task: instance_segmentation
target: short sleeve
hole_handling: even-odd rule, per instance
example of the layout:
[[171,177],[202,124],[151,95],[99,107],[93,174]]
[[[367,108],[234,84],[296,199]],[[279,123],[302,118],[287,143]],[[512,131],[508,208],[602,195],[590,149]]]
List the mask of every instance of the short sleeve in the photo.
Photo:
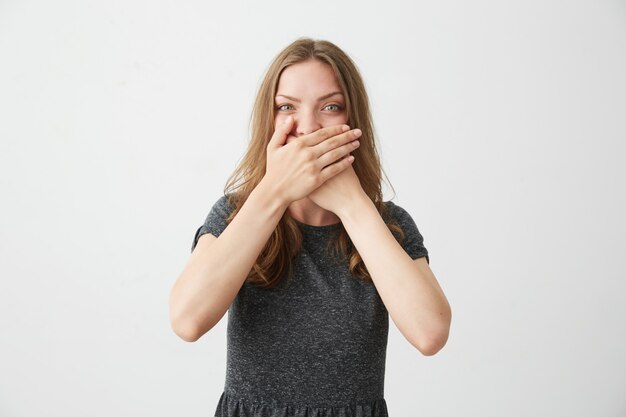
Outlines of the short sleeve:
[[197,244],[199,238],[206,233],[210,233],[216,237],[218,237],[225,229],[227,225],[226,220],[234,208],[231,205],[226,195],[223,195],[214,203],[207,216],[203,224],[196,230],[191,247],[191,253]]
[[424,239],[411,215],[402,207],[390,201],[386,202],[390,215],[394,218],[404,231],[405,237],[401,245],[413,260],[414,259],[425,256],[428,263],[430,263],[428,250],[424,245]]

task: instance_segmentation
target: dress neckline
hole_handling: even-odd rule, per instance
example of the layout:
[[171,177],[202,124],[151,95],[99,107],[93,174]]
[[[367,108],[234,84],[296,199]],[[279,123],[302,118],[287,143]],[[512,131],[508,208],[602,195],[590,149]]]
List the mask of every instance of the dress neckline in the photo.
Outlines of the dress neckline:
[[304,223],[301,222],[292,217],[293,220],[303,229],[309,231],[314,231],[321,232],[338,230],[342,225],[342,223],[340,222],[332,224],[320,226],[311,225]]

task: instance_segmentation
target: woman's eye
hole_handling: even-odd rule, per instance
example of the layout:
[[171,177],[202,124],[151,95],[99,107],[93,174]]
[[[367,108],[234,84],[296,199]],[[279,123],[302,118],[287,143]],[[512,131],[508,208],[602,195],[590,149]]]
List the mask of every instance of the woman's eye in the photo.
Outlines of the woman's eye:
[[[330,111],[335,112],[339,112],[343,109],[342,106],[336,104],[333,104],[325,106],[325,108],[333,107],[336,109]],[[284,104],[276,107],[276,109],[280,111],[283,110],[290,110],[288,109],[284,109],[284,107],[291,107],[291,105],[289,104]]]
[[334,110],[336,112],[341,111],[342,107],[338,105],[334,104],[332,104],[325,107],[335,107],[338,109]]

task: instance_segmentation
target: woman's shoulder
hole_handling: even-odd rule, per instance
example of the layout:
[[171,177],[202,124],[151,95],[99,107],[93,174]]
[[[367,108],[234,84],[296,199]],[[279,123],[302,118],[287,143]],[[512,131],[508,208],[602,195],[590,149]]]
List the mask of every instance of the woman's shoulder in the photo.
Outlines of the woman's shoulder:
[[384,201],[383,203],[385,207],[383,215],[387,217],[386,221],[387,220],[394,220],[400,223],[405,221],[407,216],[411,217],[410,216],[407,210],[406,210],[400,205],[390,200],[388,201]]
[[232,193],[225,193],[221,195],[214,201],[213,205],[212,210],[218,211],[222,213],[228,213],[232,212],[236,206],[236,194]]

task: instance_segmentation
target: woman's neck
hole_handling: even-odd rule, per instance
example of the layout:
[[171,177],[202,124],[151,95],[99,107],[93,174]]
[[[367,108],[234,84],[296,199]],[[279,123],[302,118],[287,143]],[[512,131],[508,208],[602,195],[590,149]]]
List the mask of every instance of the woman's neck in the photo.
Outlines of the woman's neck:
[[288,206],[287,210],[290,216],[296,220],[302,223],[314,226],[324,226],[338,223],[340,222],[340,218],[332,212],[324,209],[316,204],[310,199],[307,197],[293,202]]

